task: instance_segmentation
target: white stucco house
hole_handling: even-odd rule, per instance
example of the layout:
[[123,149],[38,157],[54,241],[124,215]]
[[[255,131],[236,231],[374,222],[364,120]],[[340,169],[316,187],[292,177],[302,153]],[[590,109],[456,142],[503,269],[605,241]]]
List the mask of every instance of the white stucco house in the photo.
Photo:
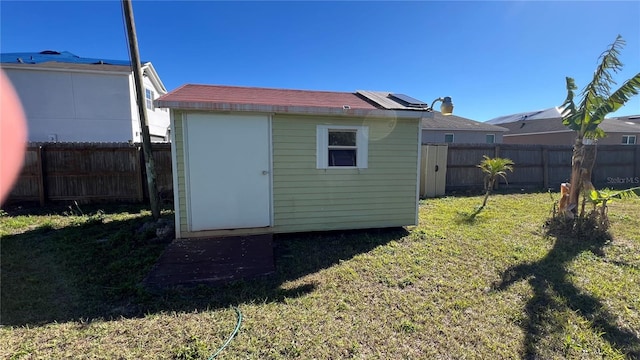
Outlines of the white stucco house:
[[[111,60],[80,57],[69,52],[47,51],[32,53],[1,53],[0,66],[12,83],[22,103],[28,122],[28,140],[32,142],[142,142],[136,101],[134,81],[131,65],[128,60]],[[144,62],[142,66],[147,110],[151,140],[156,142],[169,141],[170,116],[168,110],[154,107],[154,100],[168,92],[150,62]]]

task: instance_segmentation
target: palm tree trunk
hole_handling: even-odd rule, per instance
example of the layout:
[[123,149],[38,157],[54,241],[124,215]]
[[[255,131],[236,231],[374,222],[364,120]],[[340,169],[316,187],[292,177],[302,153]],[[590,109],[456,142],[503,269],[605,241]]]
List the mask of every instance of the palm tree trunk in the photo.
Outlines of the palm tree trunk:
[[569,203],[565,215],[573,216],[577,212],[579,199],[582,187],[582,177],[581,175],[584,156],[584,148],[582,136],[577,137],[573,148],[572,159],[572,169],[570,183],[571,184],[569,196]]
[[[594,168],[596,157],[596,145],[583,145],[583,159],[581,173],[581,194],[588,194],[595,189],[591,181],[593,168]],[[585,212],[585,202],[583,199],[583,203],[581,209],[580,216],[584,216]]]
[[487,185],[487,187],[484,199],[483,198],[483,202],[480,208],[483,209],[486,205],[488,198],[490,195],[492,187],[493,189],[494,184],[494,180],[490,180]]

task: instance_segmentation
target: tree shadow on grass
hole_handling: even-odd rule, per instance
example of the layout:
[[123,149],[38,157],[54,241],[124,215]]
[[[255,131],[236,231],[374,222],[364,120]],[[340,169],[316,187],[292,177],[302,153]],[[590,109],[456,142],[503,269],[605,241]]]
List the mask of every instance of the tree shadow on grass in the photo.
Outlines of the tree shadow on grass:
[[456,223],[461,224],[473,224],[477,221],[477,217],[484,209],[485,208],[481,206],[476,208],[472,211],[460,211],[456,212],[456,217],[455,219]]
[[586,319],[594,331],[602,334],[602,338],[615,348],[621,351],[631,358],[636,359],[640,358],[640,340],[631,330],[623,329],[616,325],[616,317],[606,310],[602,302],[593,296],[583,292],[572,283],[567,270],[568,264],[579,255],[587,250],[597,255],[602,255],[604,246],[611,239],[603,238],[597,240],[579,239],[558,235],[553,248],[546,256],[537,262],[517,265],[510,268],[503,272],[502,279],[494,288],[499,291],[505,290],[515,283],[526,279],[533,289],[534,295],[526,304],[525,309],[528,319],[521,325],[525,333],[524,351],[526,359],[534,359],[543,358],[539,352],[541,340],[555,332],[561,332],[565,324],[560,324],[555,316],[557,311],[569,309]]
[[[135,278],[144,275],[145,269],[151,266],[168,243],[154,239],[155,232],[144,230],[143,224],[153,221],[151,216],[141,216],[131,219],[114,221],[104,218],[109,211],[93,212],[86,210],[82,217],[73,218],[70,225],[60,228],[56,225],[46,221],[34,228],[19,234],[3,236],[1,240],[0,267],[0,325],[34,325],[57,321],[115,315],[129,297],[137,293]],[[133,214],[140,209],[128,207]],[[119,215],[124,213],[119,210],[115,210]]]
[[[403,229],[394,229],[286,235],[274,239],[276,272],[268,276],[232,282],[228,284],[212,286],[199,285],[151,292],[141,283],[169,243],[154,239],[154,235],[141,230],[143,224],[152,221],[150,215],[122,221],[104,221],[98,215],[92,220],[78,225],[55,229],[47,225],[18,234],[5,236],[1,239],[0,268],[0,324],[13,326],[34,325],[66,321],[141,317],[151,313],[171,311],[184,312],[226,307],[255,302],[277,302],[311,293],[317,286],[312,282],[306,282],[293,287],[282,285],[371,250],[390,241],[400,239],[408,233]],[[88,217],[95,215],[86,211]]]

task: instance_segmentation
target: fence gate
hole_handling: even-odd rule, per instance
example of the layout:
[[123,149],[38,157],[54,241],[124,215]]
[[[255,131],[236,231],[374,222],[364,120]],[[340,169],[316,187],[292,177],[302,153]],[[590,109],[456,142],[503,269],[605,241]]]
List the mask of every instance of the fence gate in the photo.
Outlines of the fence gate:
[[423,145],[421,151],[422,151],[421,160],[420,193],[421,198],[441,196],[445,194],[447,162],[448,145],[443,144],[441,145]]

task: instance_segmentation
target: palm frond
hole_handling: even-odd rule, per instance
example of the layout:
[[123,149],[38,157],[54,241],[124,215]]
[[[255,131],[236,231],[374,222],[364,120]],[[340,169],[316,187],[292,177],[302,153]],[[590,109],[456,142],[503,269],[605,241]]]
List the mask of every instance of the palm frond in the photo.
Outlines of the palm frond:
[[504,179],[505,183],[509,184],[508,183],[507,179],[506,174],[507,176],[506,172],[502,172],[502,173],[497,174]]
[[585,138],[595,140],[600,139],[606,137],[606,132],[600,128],[596,124],[589,128],[587,130],[584,135]]
[[597,138],[602,136],[602,132],[597,130],[598,125],[602,122],[607,114],[617,110],[625,104],[631,96],[638,94],[640,87],[640,77],[637,75],[628,81],[611,95],[611,87],[616,84],[612,74],[619,72],[623,66],[619,59],[620,51],[626,43],[619,34],[615,40],[599,58],[600,62],[595,71],[592,80],[581,92],[582,99],[577,106],[573,99],[576,87],[573,78],[566,77],[567,97],[563,104],[563,125],[577,132],[578,138],[586,137]]
[[574,102],[575,92],[577,89],[574,79],[570,77],[566,77],[566,82],[567,96],[565,100],[561,106],[562,110],[562,121],[564,125],[575,131],[581,131],[582,118],[583,112],[578,111]]
[[578,109],[584,109],[588,114],[597,104],[599,98],[608,98],[610,93],[611,86],[617,84],[613,78],[612,73],[616,73],[621,70],[623,65],[618,58],[620,54],[620,50],[624,47],[625,42],[619,34],[615,40],[606,51],[601,54],[600,58],[600,63],[596,69],[592,81],[582,90],[581,95],[583,97]]
[[601,203],[605,200],[611,202],[612,199],[622,199],[637,198],[638,196],[637,192],[640,192],[640,187],[628,188],[630,189],[616,190],[607,188],[599,190],[591,190],[589,196],[590,201],[597,204]]
[[563,123],[565,118],[567,118],[576,113],[576,108],[575,104],[573,100],[575,95],[575,90],[577,90],[577,86],[575,84],[575,80],[570,77],[566,77],[566,82],[567,96],[561,106],[562,111]]
[[640,94],[640,72],[633,77],[629,79],[617,90],[606,99],[603,102],[595,111],[592,118],[604,119],[609,113],[617,111],[620,108],[633,96]]

